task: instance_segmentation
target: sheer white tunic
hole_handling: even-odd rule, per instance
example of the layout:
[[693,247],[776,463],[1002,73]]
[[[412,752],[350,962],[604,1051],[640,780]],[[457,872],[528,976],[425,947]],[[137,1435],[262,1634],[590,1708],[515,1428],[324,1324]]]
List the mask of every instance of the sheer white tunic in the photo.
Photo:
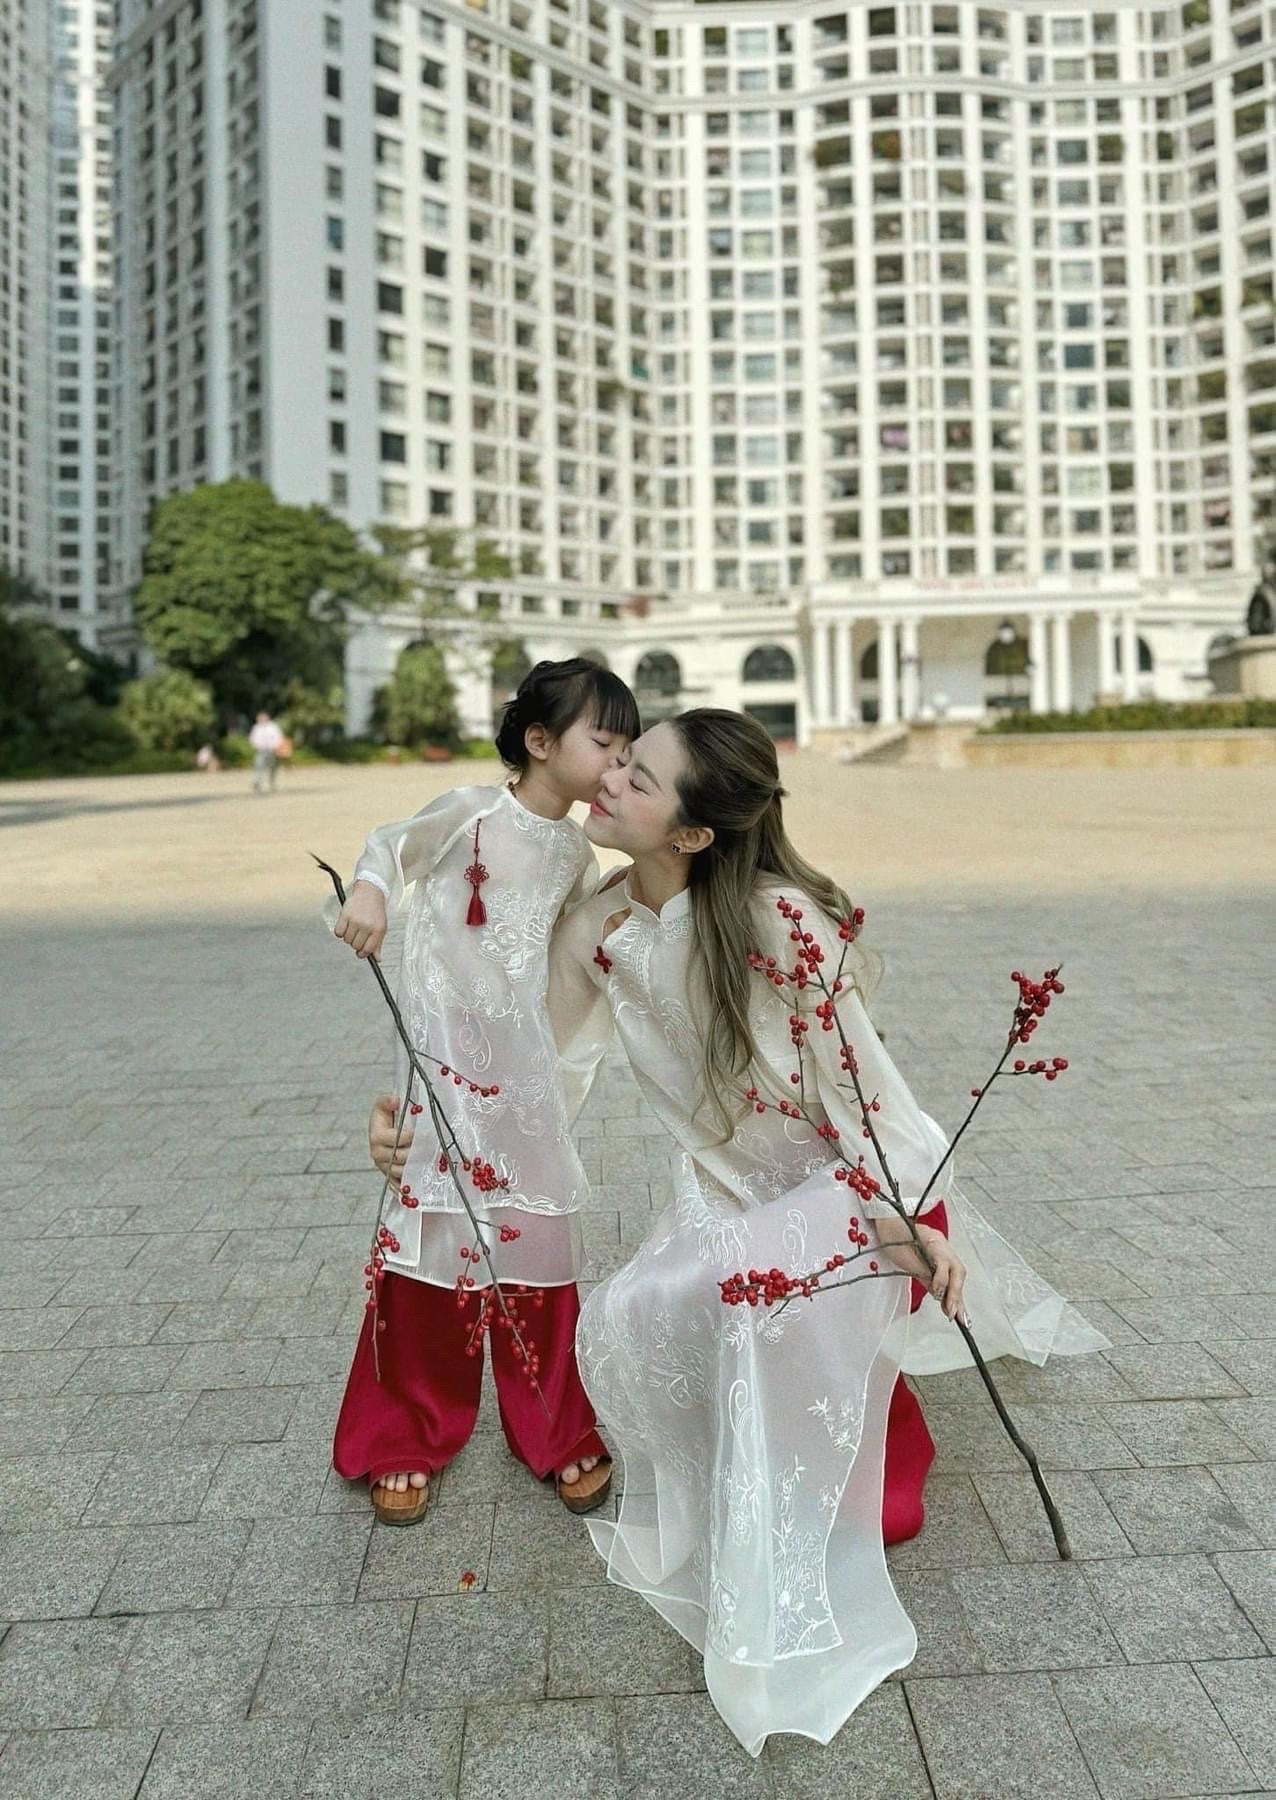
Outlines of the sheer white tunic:
[[[885,1202],[865,1207],[836,1179],[829,1145],[808,1124],[750,1111],[729,1142],[697,1108],[702,1044],[689,991],[693,920],[687,891],[654,914],[623,886],[595,894],[562,923],[552,948],[551,1003],[573,1107],[580,1104],[615,1024],[640,1088],[677,1143],[673,1199],[634,1258],[587,1298],[576,1346],[585,1387],[624,1462],[624,1495],[617,1523],[589,1522],[611,1579],[640,1593],[704,1655],[707,1690],[733,1733],[755,1755],[771,1731],[797,1732],[827,1743],[869,1692],[915,1656],[917,1637],[889,1579],[880,1527],[887,1406],[898,1375],[971,1366],[962,1337],[929,1296],[910,1320],[908,1279],[897,1273],[775,1311],[722,1305],[718,1282],[749,1267],[807,1271],[847,1245],[848,1217],[854,1212],[872,1237]],[[925,1204],[946,1201],[950,1243],[969,1269],[965,1297],[984,1358],[1088,1353],[1108,1344],[987,1223],[955,1184],[951,1162]],[[911,1209],[948,1144],[940,1127],[920,1109],[877,1036],[857,993],[845,991],[838,1004],[867,1096],[881,1096],[874,1126]],[[815,1120],[838,1126],[843,1154],[881,1176],[840,1063],[840,1039],[812,1022],[805,1097]],[[752,1021],[760,1056],[748,1079],[771,1097],[792,1096],[791,997],[755,977]],[[816,908],[798,892],[775,888],[758,903],[758,948],[792,967],[793,947],[773,902],[782,893],[804,910],[804,929],[820,930]],[[825,953],[835,969],[840,946],[830,928]],[[603,940],[603,924],[617,912],[628,916]],[[821,995],[808,991],[800,1010],[812,1012]]]
[[[593,891],[599,874],[592,849],[575,821],[547,819],[526,808],[506,785],[451,790],[409,819],[372,831],[352,877],[379,886],[390,907],[408,907],[397,997],[407,1028],[426,1069],[465,1155],[481,1155],[510,1185],[489,1195],[466,1187],[486,1235],[499,1281],[544,1286],[575,1282],[583,1261],[579,1214],[590,1190],[571,1137],[546,1002],[550,934],[564,910]],[[385,1255],[389,1270],[447,1287],[467,1268],[460,1251],[474,1243],[473,1232],[450,1177],[439,1169],[440,1146],[427,1109],[410,1120],[415,1132],[403,1179],[420,1204],[415,1209],[388,1195],[384,1217],[400,1248]],[[467,925],[477,828],[486,924]],[[408,1060],[396,1037],[398,1093],[408,1092]],[[469,1079],[500,1092],[486,1097],[470,1092]],[[518,1238],[501,1242],[500,1225],[516,1227]]]

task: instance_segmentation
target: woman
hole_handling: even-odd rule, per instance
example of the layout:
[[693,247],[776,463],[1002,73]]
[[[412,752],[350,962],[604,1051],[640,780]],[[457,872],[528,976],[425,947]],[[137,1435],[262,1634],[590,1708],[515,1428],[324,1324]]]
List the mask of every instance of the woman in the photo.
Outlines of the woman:
[[[586,1388],[625,1465],[625,1492],[617,1521],[589,1527],[613,1580],[637,1590],[704,1654],[707,1689],[730,1728],[753,1755],[772,1731],[798,1732],[827,1743],[866,1694],[915,1655],[917,1637],[892,1588],[883,1550],[883,1475],[888,1417],[900,1374],[966,1367],[971,1359],[951,1319],[967,1305],[984,1356],[1090,1352],[1107,1344],[1003,1243],[954,1187],[951,1163],[937,1187],[936,1225],[915,1224],[935,1269],[932,1276],[911,1246],[909,1228],[882,1199],[861,1200],[835,1173],[863,1153],[866,1170],[887,1185],[843,1069],[839,1033],[809,1029],[801,1063],[802,1118],[778,1110],[795,1092],[794,1018],[816,1022],[817,991],[796,1000],[749,967],[751,951],[793,967],[792,925],[777,903],[797,907],[833,969],[843,955],[836,922],[851,912],[844,894],[797,855],[784,832],[776,751],[762,729],[745,716],[702,708],[647,731],[603,783],[586,830],[593,841],[631,856],[628,872],[565,919],[555,940],[551,1000],[568,1083],[581,1100],[615,1024],[640,1087],[679,1145],[673,1199],[634,1258],[588,1297],[578,1326],[577,1353]],[[837,1005],[866,1097],[880,1099],[874,1130],[905,1203],[913,1210],[947,1145],[941,1129],[919,1109],[874,1032],[863,1005],[876,976],[871,958],[851,945]],[[723,1305],[720,1283],[751,1268],[806,1272],[847,1248],[850,1217],[881,1252],[879,1271],[856,1288],[775,1309]],[[903,1274],[926,1277],[934,1303],[912,1314]],[[914,1471],[917,1519],[927,1456]]]

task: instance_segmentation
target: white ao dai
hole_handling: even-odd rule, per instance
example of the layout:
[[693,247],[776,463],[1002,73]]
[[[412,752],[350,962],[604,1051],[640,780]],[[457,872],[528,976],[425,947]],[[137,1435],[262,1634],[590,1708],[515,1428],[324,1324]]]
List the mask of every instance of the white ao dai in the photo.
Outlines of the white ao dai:
[[[550,934],[562,914],[597,885],[597,862],[578,824],[533,813],[505,785],[454,789],[408,820],[375,829],[353,873],[381,888],[392,906],[407,900],[398,1000],[410,1036],[465,1154],[484,1158],[509,1185],[488,1195],[467,1184],[467,1194],[482,1224],[499,1281],[544,1286],[575,1282],[583,1260],[579,1213],[590,1192],[569,1128],[546,1003]],[[439,1168],[440,1146],[427,1109],[411,1119],[415,1134],[402,1176],[415,1208],[388,1194],[383,1218],[400,1248],[386,1253],[387,1269],[449,1287],[468,1269],[461,1250],[474,1247],[474,1234],[449,1174]],[[475,860],[484,870],[480,893],[487,922],[467,925]],[[398,1046],[398,1093],[408,1092],[408,1058]],[[502,1224],[519,1234],[502,1239]]]
[[[634,1258],[588,1297],[578,1328],[578,1360],[589,1396],[624,1463],[624,1495],[617,1523],[589,1522],[611,1579],[639,1592],[704,1655],[707,1690],[734,1734],[755,1755],[771,1731],[797,1732],[827,1743],[871,1689],[914,1657],[917,1637],[886,1570],[881,1521],[885,1424],[896,1376],[971,1365],[961,1334],[929,1296],[910,1320],[908,1280],[898,1275],[774,1310],[722,1304],[719,1281],[749,1268],[807,1271],[847,1245],[848,1216],[857,1214],[870,1234],[885,1202],[864,1206],[834,1176],[837,1158],[809,1124],[751,1110],[728,1142],[695,1107],[701,1084],[701,1040],[694,1021],[692,907],[686,891],[654,914],[622,887],[600,892],[574,911],[555,938],[550,996],[573,1104],[579,1104],[614,1022],[640,1088],[677,1143],[673,1199]],[[1099,1350],[1108,1342],[1024,1263],[958,1190],[950,1164],[925,1205],[946,1201],[950,1243],[968,1267],[967,1304],[982,1354],[1031,1359]],[[848,990],[838,1002],[867,1096],[881,1096],[875,1124],[906,1203],[914,1207],[947,1145],[941,1127],[921,1111],[875,1033],[858,995]],[[840,1040],[813,1023],[807,1060],[806,1110],[840,1129],[842,1155],[880,1174],[840,1064]],[[774,1099],[792,1094],[791,997],[754,976],[752,1018],[760,1055],[748,1078]],[[775,910],[778,887],[758,902],[759,947],[793,966],[789,928]],[[789,889],[811,928],[816,908]],[[605,921],[627,911],[625,921],[603,940]]]

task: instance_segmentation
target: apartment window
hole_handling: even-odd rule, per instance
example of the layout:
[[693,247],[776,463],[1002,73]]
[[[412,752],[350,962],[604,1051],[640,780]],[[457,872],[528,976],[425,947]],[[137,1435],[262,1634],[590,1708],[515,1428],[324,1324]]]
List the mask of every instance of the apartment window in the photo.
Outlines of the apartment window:
[[379,436],[380,461],[385,462],[402,464],[406,463],[406,439],[404,434],[382,431]]

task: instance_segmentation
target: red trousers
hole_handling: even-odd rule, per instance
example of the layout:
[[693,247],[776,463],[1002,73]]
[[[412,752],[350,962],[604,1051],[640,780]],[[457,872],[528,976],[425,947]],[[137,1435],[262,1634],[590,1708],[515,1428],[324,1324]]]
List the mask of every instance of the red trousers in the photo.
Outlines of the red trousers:
[[[893,1391],[888,1416],[884,1466],[882,1524],[885,1545],[909,1540],[920,1533],[924,1520],[923,1490],[936,1449],[918,1401],[901,1374]],[[919,1217],[919,1221],[947,1233],[946,1211],[942,1201]],[[921,1282],[911,1281],[910,1314],[917,1311],[928,1291]]]
[[[458,1454],[473,1432],[480,1401],[482,1357],[465,1354],[475,1309],[458,1310],[453,1291],[388,1272],[383,1281],[379,1309],[386,1328],[379,1334],[380,1382],[373,1366],[370,1313],[364,1320],[336,1429],[333,1463],[343,1478],[376,1480],[393,1472],[437,1472]],[[512,1453],[540,1478],[586,1455],[607,1455],[575,1363],[574,1340],[580,1301],[575,1286],[545,1288],[543,1307],[535,1312],[535,1335],[541,1362],[539,1380],[548,1414],[513,1354],[509,1333],[492,1331],[493,1374],[503,1429]],[[918,1401],[901,1374],[891,1395],[885,1448],[882,1517],[884,1543],[893,1544],[916,1537],[924,1523],[924,1486],[936,1449]],[[922,1216],[920,1221],[946,1232],[946,1214],[942,1202]],[[928,1290],[916,1279],[911,1283],[910,1314],[919,1308]]]
[[[474,1295],[464,1310],[458,1308],[454,1290],[387,1272],[380,1291],[378,1349],[381,1380],[377,1379],[372,1346],[372,1314],[366,1312],[336,1427],[333,1460],[337,1472],[350,1480],[367,1476],[372,1483],[393,1472],[438,1472],[460,1452],[472,1433],[479,1410],[483,1356],[466,1354],[478,1306]],[[579,1299],[575,1285],[545,1287],[542,1307],[525,1307],[539,1360],[539,1397],[513,1352],[512,1334],[495,1326],[490,1333],[492,1363],[502,1425],[511,1452],[539,1478],[558,1471],[583,1456],[607,1455],[577,1371],[574,1348]]]

